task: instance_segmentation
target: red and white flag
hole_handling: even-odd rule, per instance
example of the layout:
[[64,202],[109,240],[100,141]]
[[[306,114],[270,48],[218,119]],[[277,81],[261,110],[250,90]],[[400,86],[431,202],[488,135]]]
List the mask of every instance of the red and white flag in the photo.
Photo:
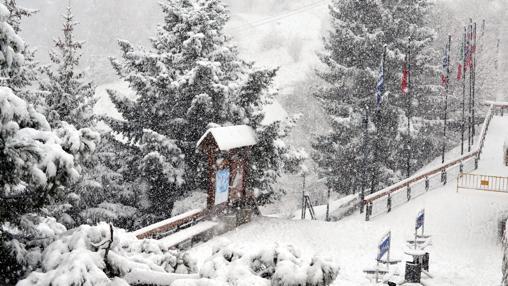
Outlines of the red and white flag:
[[407,68],[407,64],[405,62],[403,65],[402,74],[401,89],[404,96],[408,91],[408,76],[409,72]]

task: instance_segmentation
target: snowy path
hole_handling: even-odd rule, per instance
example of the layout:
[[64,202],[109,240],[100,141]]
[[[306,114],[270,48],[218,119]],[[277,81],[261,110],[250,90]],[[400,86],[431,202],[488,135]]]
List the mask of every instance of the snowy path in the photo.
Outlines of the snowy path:
[[[262,218],[255,221],[223,236],[229,239],[239,246],[247,248],[266,246],[275,243],[294,245],[308,256],[318,253],[332,256],[340,263],[341,271],[335,285],[371,285],[362,272],[364,268],[373,265],[376,252],[376,245],[379,240],[388,230],[392,230],[392,255],[404,259],[403,252],[406,239],[411,237],[414,226],[414,217],[421,208],[426,208],[426,233],[433,234],[430,270],[435,277],[428,285],[458,285],[462,286],[475,285],[498,285],[501,277],[502,248],[497,239],[498,231],[498,221],[508,210],[508,194],[460,190],[457,194],[454,180],[446,186],[432,191],[401,206],[394,209],[391,213],[377,217],[368,222],[364,221],[363,216],[356,214],[338,222],[305,221]],[[508,168],[501,162],[503,138],[508,135],[508,117],[494,117],[491,124],[479,168],[475,173],[508,176]],[[199,260],[210,255],[212,246],[221,238],[216,238],[193,249],[192,254]]]

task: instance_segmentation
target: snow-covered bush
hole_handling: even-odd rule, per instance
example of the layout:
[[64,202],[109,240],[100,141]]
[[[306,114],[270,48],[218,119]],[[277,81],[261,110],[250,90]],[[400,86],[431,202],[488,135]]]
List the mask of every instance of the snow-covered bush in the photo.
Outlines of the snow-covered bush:
[[212,285],[249,285],[296,286],[300,285],[315,286],[319,286],[330,285],[338,275],[339,268],[334,262],[327,258],[315,257],[311,259],[307,258],[303,258],[297,249],[290,245],[284,246],[277,245],[256,250],[247,250],[238,249],[233,245],[227,241],[221,241],[219,245],[213,248],[212,255],[206,260],[200,270],[201,280],[189,281],[182,281],[174,285],[202,285],[206,282]]
[[83,225],[66,233],[46,248],[42,255],[42,261],[40,269],[32,273],[25,279],[19,282],[18,286],[36,285],[40,286],[49,285],[55,286],[74,285],[129,285],[121,278],[133,270],[143,270],[164,273],[174,273],[189,274],[197,271],[195,262],[185,253],[167,249],[160,241],[150,239],[138,240],[134,235],[127,233],[121,229],[111,227],[105,223],[101,223],[95,226]]

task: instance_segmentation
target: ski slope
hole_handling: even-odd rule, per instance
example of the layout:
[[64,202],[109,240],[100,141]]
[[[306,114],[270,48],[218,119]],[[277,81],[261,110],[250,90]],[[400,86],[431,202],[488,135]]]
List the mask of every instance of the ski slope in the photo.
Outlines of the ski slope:
[[[339,262],[341,271],[334,285],[372,285],[361,270],[375,264],[376,247],[379,240],[387,231],[392,230],[392,257],[407,259],[404,255],[405,240],[411,238],[413,234],[415,216],[420,209],[425,208],[426,212],[425,232],[432,235],[433,245],[430,252],[430,271],[435,278],[425,280],[426,285],[458,285],[462,286],[475,285],[499,285],[501,278],[502,249],[498,239],[498,222],[508,211],[508,194],[465,190],[456,191],[456,183],[453,179],[446,186],[432,191],[394,209],[390,213],[376,217],[366,223],[363,215],[356,214],[337,222],[287,220],[275,218],[260,218],[231,232],[202,244],[191,250],[191,254],[200,261],[211,254],[212,247],[224,237],[230,240],[240,248],[260,248],[274,243],[295,245],[306,257],[318,253],[331,256]],[[504,139],[508,134],[508,116],[502,117],[494,116],[489,129],[479,167],[474,173],[489,175],[508,176],[508,168],[503,164],[502,149]]]

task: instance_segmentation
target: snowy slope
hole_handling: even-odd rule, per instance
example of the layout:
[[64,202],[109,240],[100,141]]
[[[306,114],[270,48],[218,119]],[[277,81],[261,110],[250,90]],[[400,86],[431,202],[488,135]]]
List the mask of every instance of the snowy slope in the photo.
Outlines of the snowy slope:
[[[430,192],[395,209],[391,213],[377,217],[367,223],[361,215],[357,214],[338,222],[329,223],[320,221],[300,221],[271,218],[262,218],[225,235],[240,247],[251,248],[276,243],[294,245],[308,255],[319,252],[335,257],[340,262],[341,272],[335,285],[371,285],[362,272],[363,268],[373,266],[377,242],[388,230],[392,231],[392,250],[393,256],[405,259],[403,252],[405,240],[412,236],[415,216],[420,209],[426,208],[426,232],[433,235],[432,242],[430,271],[436,279],[427,280],[427,285],[459,285],[463,286],[484,285],[498,285],[501,278],[501,268],[502,250],[498,240],[498,222],[508,210],[508,194],[461,190],[456,192],[455,182],[450,182],[447,186]],[[477,173],[508,176],[508,169],[501,160],[503,139],[507,135],[508,117],[494,117],[486,140],[484,152]],[[193,249],[193,255],[200,260],[210,254],[211,248],[220,239],[214,239]]]

